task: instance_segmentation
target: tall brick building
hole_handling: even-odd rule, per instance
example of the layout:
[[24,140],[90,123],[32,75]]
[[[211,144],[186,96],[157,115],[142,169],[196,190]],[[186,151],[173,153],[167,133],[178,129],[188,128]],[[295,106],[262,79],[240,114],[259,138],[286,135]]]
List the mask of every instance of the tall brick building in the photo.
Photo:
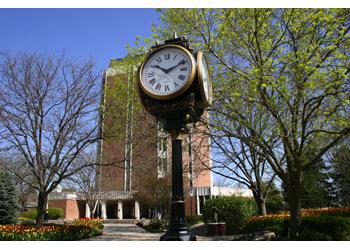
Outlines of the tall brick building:
[[[171,156],[170,139],[166,133],[162,130],[162,126],[142,108],[137,96],[136,73],[135,67],[124,68],[118,67],[118,61],[112,61],[110,67],[106,70],[103,82],[103,107],[101,115],[102,123],[101,132],[104,138],[99,151],[100,160],[102,164],[98,172],[98,183],[101,200],[101,218],[116,218],[120,219],[131,218],[150,217],[149,211],[145,205],[141,203],[136,194],[141,191],[145,192],[146,182],[154,177],[159,179],[168,177],[171,172]],[[209,197],[212,184],[212,175],[208,168],[210,164],[210,157],[209,138],[200,133],[191,133],[191,135],[183,138],[183,149],[184,183],[186,207],[186,214],[191,215],[198,214],[206,196]]]

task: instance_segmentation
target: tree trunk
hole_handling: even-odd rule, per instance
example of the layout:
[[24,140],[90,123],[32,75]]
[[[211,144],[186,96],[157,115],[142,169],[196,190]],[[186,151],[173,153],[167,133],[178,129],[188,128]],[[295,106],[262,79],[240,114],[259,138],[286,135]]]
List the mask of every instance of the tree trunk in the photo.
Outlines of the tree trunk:
[[90,207],[90,216],[91,220],[93,217],[94,219],[93,208],[91,209]]
[[48,195],[46,192],[40,191],[39,194],[38,198],[37,213],[36,222],[36,226],[39,226],[43,224],[45,218],[46,210],[48,199]]
[[261,199],[258,205],[258,210],[260,215],[267,215],[266,204],[266,199]]
[[292,183],[289,188],[288,193],[288,199],[290,210],[290,235],[289,235],[291,239],[297,239],[298,237],[298,230],[301,223],[301,204],[300,183]]
[[90,214],[90,218],[94,218],[94,204],[90,204],[89,206]]
[[265,199],[260,195],[253,192],[253,196],[256,203],[259,215],[267,215],[266,204],[266,199]]
[[22,214],[25,210],[25,201],[21,200],[21,212]]

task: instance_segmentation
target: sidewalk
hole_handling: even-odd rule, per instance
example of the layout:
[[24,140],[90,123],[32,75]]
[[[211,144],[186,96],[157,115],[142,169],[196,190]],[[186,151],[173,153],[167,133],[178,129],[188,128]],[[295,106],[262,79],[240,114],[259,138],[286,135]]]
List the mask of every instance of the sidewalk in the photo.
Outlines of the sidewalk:
[[[134,224],[105,223],[104,228],[103,235],[88,239],[83,240],[86,241],[159,241],[162,234],[160,233],[151,233],[138,226]],[[201,235],[204,228],[197,226],[195,230],[190,230],[197,235],[197,241],[216,241],[231,240],[233,236],[218,236],[212,237]]]
[[104,228],[103,235],[88,239],[85,240],[90,241],[159,241],[161,234],[155,233],[150,233],[145,230],[142,228],[134,224],[104,224]]

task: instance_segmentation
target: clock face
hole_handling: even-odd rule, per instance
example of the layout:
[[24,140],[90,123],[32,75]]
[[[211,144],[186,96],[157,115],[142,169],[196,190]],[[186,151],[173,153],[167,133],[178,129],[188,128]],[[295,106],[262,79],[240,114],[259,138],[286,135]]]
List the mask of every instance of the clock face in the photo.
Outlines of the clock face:
[[208,107],[211,104],[212,100],[212,84],[209,71],[207,60],[204,55],[201,51],[199,51],[197,57],[198,67],[199,81],[199,85],[200,85],[204,108]]
[[187,90],[193,81],[195,73],[194,57],[184,48],[176,45],[167,45],[153,52],[145,61],[140,70],[140,81],[142,89],[149,95],[154,98],[160,100],[165,100],[173,98],[181,94]]

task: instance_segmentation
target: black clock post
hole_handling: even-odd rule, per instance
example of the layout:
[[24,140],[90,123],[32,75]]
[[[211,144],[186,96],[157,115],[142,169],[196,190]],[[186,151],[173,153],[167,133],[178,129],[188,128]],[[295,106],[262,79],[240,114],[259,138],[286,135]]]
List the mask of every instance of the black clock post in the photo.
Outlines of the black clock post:
[[[148,112],[155,117],[164,125],[164,129],[171,135],[172,155],[172,187],[171,216],[167,232],[159,238],[162,241],[195,241],[196,237],[188,232],[185,220],[185,207],[183,187],[182,136],[187,133],[187,125],[199,121],[204,110],[208,105],[208,98],[203,94],[204,90],[201,69],[197,70],[197,65],[202,65],[195,60],[197,53],[194,52],[186,38],[177,38],[175,34],[174,39],[168,40],[163,44],[158,44],[152,48],[145,60],[141,65],[139,69],[139,91],[141,100],[143,105]],[[164,81],[161,79],[169,79],[170,76],[174,82]],[[188,72],[186,77],[184,72]],[[183,84],[179,88],[178,84]],[[159,88],[153,86],[160,86]]]
[[186,224],[185,219],[185,208],[183,188],[183,183],[182,150],[182,140],[180,136],[182,134],[175,131],[171,132],[172,156],[172,191],[171,212],[171,216],[170,221],[167,232],[161,236],[160,241],[195,241],[197,237],[188,233]]

